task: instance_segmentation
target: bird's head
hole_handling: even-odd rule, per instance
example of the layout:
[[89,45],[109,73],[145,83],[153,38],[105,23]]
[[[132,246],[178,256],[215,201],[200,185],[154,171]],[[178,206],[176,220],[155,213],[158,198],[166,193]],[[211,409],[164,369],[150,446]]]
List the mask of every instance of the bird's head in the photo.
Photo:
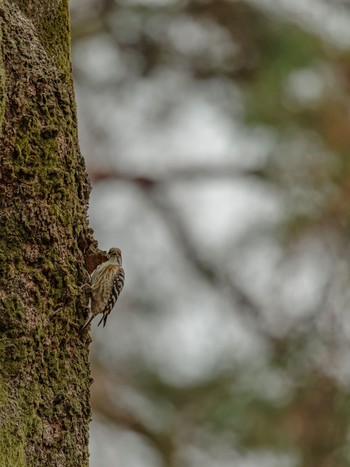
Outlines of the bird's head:
[[108,255],[110,259],[114,259],[117,260],[118,264],[121,265],[122,265],[122,257],[121,250],[118,248],[112,248],[108,251]]

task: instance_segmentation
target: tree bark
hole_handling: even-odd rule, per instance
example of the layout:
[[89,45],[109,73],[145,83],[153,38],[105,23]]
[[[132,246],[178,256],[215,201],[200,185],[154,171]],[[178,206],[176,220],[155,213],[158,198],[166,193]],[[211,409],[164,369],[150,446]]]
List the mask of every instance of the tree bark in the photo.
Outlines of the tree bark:
[[76,115],[71,70],[68,0],[3,0],[0,4],[1,36],[0,67],[0,275],[0,466],[88,466],[88,425],[90,418],[89,398],[90,376],[88,357],[89,337],[80,335],[79,330],[87,315],[87,298],[80,286],[87,281],[86,259],[96,245],[88,228],[87,209],[89,189],[84,162],[78,148]]

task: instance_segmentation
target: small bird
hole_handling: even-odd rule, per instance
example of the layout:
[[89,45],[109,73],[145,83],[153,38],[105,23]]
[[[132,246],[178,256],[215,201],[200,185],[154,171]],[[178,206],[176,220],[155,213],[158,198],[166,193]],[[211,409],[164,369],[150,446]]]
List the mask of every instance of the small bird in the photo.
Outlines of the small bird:
[[106,324],[107,318],[114,306],[123,288],[125,279],[125,274],[122,265],[122,259],[121,250],[118,248],[111,248],[108,253],[109,259],[98,266],[93,272],[91,278],[91,307],[89,317],[81,329],[82,332],[95,316],[102,313],[102,317],[98,324],[99,326],[103,322],[104,327]]

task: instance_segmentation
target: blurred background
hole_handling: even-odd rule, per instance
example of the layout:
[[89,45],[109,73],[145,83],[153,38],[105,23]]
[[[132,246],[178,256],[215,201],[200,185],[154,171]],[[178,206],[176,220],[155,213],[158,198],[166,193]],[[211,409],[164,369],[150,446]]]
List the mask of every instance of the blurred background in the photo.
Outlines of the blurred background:
[[350,0],[71,0],[73,60],[81,146],[93,186],[90,205],[90,220],[101,249],[121,246],[127,278],[123,293],[104,330],[92,323],[93,411],[90,451],[92,467],[339,467],[350,466],[350,190]]

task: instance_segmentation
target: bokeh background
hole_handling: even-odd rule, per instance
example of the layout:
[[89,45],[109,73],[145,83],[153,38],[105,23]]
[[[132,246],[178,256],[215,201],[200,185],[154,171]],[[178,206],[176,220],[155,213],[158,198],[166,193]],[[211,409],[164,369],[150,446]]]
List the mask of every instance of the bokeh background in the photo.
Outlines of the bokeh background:
[[345,0],[71,0],[73,60],[81,146],[93,186],[89,218],[101,248],[122,247],[127,279],[125,289],[104,330],[92,323],[92,360],[94,383],[92,387],[91,467],[341,467],[350,466],[350,196],[350,2]]

